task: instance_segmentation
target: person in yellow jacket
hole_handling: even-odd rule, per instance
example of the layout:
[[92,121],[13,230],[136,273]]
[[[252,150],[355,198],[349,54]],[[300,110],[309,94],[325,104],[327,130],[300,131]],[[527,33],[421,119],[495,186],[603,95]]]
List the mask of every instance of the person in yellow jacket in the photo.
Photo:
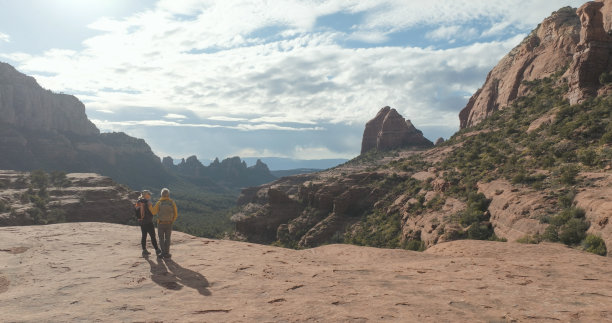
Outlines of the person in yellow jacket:
[[161,252],[161,257],[167,258],[171,258],[170,249],[172,226],[178,215],[176,203],[169,197],[169,191],[166,187],[161,190],[161,197],[157,202],[153,208],[153,214],[157,214],[158,230],[159,242],[162,253]]

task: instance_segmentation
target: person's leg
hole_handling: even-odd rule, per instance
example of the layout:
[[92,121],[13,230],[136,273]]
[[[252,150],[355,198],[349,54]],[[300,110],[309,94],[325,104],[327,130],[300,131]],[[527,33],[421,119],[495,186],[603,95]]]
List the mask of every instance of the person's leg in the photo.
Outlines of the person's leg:
[[147,230],[144,224],[141,224],[140,226],[142,235],[141,239],[141,243],[142,249],[144,252],[146,249],[146,244]]
[[172,224],[159,224],[158,227],[158,232],[160,239],[160,246],[162,250],[162,253],[165,255],[169,254],[170,235],[171,229]]
[[165,253],[164,244],[165,239],[164,235],[163,224],[158,224],[158,234],[159,246],[163,254]]
[[151,240],[153,246],[155,250],[159,253],[159,246],[158,248],[157,240],[155,234],[155,228],[153,224],[154,223],[151,223],[147,225],[147,232],[149,233]]
[[172,230],[172,224],[168,224],[168,226],[166,232],[166,247],[165,251],[167,255],[170,255],[171,236]]

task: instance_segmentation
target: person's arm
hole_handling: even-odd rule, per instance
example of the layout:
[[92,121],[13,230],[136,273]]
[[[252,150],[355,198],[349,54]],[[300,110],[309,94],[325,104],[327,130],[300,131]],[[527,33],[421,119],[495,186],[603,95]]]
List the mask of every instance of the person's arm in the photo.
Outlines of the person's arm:
[[159,207],[159,200],[156,204],[154,208],[149,200],[147,204],[148,205],[149,211],[150,211],[152,215],[156,215],[158,213]]
[[176,221],[178,214],[176,203],[173,200],[172,202],[174,210],[174,215],[173,222]]

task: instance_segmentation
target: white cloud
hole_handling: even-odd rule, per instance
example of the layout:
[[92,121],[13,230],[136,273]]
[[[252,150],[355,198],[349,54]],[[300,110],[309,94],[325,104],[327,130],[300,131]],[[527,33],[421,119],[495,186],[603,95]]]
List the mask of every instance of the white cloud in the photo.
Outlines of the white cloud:
[[169,113],[165,115],[164,118],[171,119],[184,119],[188,118],[184,115],[172,113]]
[[0,32],[0,42],[4,41],[5,42],[10,42],[10,36],[7,34]]
[[95,111],[102,113],[110,114],[114,114],[115,112],[111,110],[103,109],[98,109]]
[[269,123],[255,124],[222,125],[199,123],[182,123],[174,121],[158,120],[142,120],[120,121],[112,121],[96,119],[90,120],[101,129],[109,129],[119,131],[124,128],[137,126],[148,127],[173,127],[196,128],[217,128],[230,129],[244,131],[266,130],[283,131],[321,131],[326,129],[322,127],[292,127]]
[[[54,49],[39,55],[22,53],[1,53],[0,57],[16,61],[20,71],[36,75],[40,84],[57,92],[82,92],[88,109],[115,111],[122,107],[145,108],[153,107],[167,111],[166,120],[113,122],[99,120],[93,121],[100,127],[120,130],[126,127],[153,126],[224,128],[239,130],[318,131],[321,123],[364,124],[382,107],[389,104],[417,125],[456,127],[458,123],[457,113],[471,94],[483,83],[487,72],[541,20],[562,5],[581,5],[584,1],[570,0],[559,2],[544,0],[442,0],[420,1],[391,0],[267,1],[229,1],[162,0],[152,9],[121,19],[102,18],[88,26],[98,31],[97,35],[84,41],[81,51]],[[437,40],[470,39],[498,35],[497,41],[476,42],[466,46],[445,49],[393,46],[383,46],[394,32],[405,31],[414,26],[431,28],[426,37]],[[315,28],[318,17],[341,12],[359,14],[364,18],[345,31]],[[241,123],[237,125],[197,124],[184,124],[176,121],[187,118],[182,113],[193,114],[204,120]],[[348,39],[357,40],[381,46],[365,48],[346,48],[341,45]],[[277,33],[268,38],[260,33],[267,28],[278,28]],[[487,30],[477,30],[473,24],[485,23]]]
[[210,120],[215,121],[240,122],[238,121],[246,121],[249,119],[237,117],[221,116],[212,116],[207,118]]

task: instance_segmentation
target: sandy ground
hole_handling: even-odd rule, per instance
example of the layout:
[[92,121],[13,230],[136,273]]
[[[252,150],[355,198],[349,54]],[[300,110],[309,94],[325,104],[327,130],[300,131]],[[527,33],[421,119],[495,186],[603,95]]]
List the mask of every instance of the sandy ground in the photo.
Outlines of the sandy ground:
[[277,322],[364,322],[368,321],[425,322],[479,322],[546,321],[612,322],[612,259],[581,252],[556,244],[525,245],[513,243],[470,241],[458,241],[437,245],[423,253],[340,245],[332,245],[299,251],[246,243],[198,238],[177,232],[173,233],[172,260],[141,257],[139,243],[140,228],[106,223],[73,223],[59,225],[0,228],[0,321],[49,321]]

